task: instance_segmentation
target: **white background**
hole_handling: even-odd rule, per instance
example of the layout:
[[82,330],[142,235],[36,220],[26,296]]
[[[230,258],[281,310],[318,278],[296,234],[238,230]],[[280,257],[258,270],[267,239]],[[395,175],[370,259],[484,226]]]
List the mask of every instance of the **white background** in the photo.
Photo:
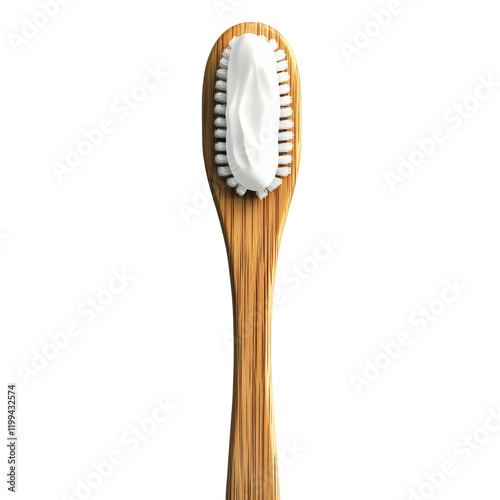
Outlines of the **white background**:
[[[375,13],[388,8],[388,1],[221,1],[165,1],[71,0],[16,51],[15,37],[41,8],[34,0],[1,3],[1,18],[0,287],[2,350],[2,397],[5,402],[7,381],[18,383],[18,499],[40,500],[76,498],[75,487],[115,450],[125,458],[88,498],[223,499],[225,491],[232,380],[230,284],[222,235],[213,202],[207,196],[201,141],[201,88],[206,59],[214,42],[231,24],[258,20],[277,28],[293,46],[301,74],[303,97],[303,151],[298,181],[282,242],[276,286],[283,300],[275,305],[273,327],[273,368],[277,439],[280,448],[281,492],[283,500],[334,499],[404,500],[422,486],[423,498],[491,500],[499,497],[500,432],[481,432],[489,413],[499,409],[500,198],[499,87],[458,125],[448,111],[474,94],[481,78],[500,81],[498,7],[492,0],[457,1],[403,0],[387,26],[369,24],[370,38],[348,61],[341,44],[363,43],[361,33]],[[68,146],[75,147],[104,117],[112,120],[115,129],[59,183],[53,162],[64,162]],[[448,138],[392,192],[385,176],[416,148],[415,140],[429,138],[438,127]],[[89,324],[77,311],[80,304],[103,290],[115,271],[124,270],[134,278]],[[132,453],[120,436],[152,416],[159,396],[178,408]],[[26,378],[19,372],[72,320],[83,330],[43,368]],[[140,84],[147,70],[158,67],[169,74],[126,118],[116,111],[116,101]],[[385,363],[381,344],[391,342],[404,330],[414,341],[357,393],[352,376],[362,377],[367,361]],[[444,461],[453,461],[456,471],[439,490],[425,489],[426,474],[440,469]],[[430,303],[441,311],[421,334],[409,318]],[[489,441],[467,457],[456,452],[457,442],[472,434]],[[451,305],[438,302],[447,279],[466,287]],[[329,255],[315,251],[321,239],[338,243]],[[7,449],[2,445],[1,470],[5,479]]]

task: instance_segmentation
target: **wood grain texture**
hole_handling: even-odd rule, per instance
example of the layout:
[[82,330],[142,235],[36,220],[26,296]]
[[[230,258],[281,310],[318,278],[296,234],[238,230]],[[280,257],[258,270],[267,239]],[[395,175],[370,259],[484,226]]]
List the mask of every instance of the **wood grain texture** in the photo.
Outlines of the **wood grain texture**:
[[[279,500],[279,488],[271,375],[271,322],[272,302],[278,253],[282,233],[297,177],[301,148],[301,96],[299,75],[294,55],[286,40],[275,29],[260,23],[242,23],[227,30],[215,43],[207,62],[203,87],[202,117],[203,123],[203,150],[208,179],[223,231],[229,263],[233,302],[234,348],[233,400],[226,500]],[[255,194],[249,191],[242,197],[226,185],[225,180],[217,175],[214,159],[214,101],[216,73],[221,55],[231,39],[245,33],[252,33],[276,40],[280,49],[284,49],[288,60],[294,125],[292,173],[283,179],[283,184],[260,201]]]

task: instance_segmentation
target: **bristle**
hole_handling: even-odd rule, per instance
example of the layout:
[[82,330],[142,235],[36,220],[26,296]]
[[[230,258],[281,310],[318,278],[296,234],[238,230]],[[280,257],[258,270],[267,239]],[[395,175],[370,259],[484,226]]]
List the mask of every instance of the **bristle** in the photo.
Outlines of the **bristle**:
[[238,185],[238,183],[234,177],[229,177],[226,182],[229,187],[234,188]]
[[280,99],[280,106],[286,106],[290,105],[292,101],[292,97],[288,95],[284,96],[281,96]]
[[288,72],[284,71],[278,73],[278,81],[280,84],[289,80],[290,78],[290,76]]
[[283,60],[284,58],[285,60],[286,55],[285,51],[282,49],[279,50],[275,52],[276,56],[276,61],[278,62]]
[[279,130],[288,130],[292,128],[293,128],[293,121],[291,120],[281,120],[279,123]]
[[226,118],[221,117],[217,117],[214,122],[215,127],[222,127],[226,128],[227,127],[227,123]]
[[269,42],[269,44],[273,51],[275,51],[277,49],[278,45],[277,41],[273,39],[272,38]]
[[218,154],[216,155],[215,156],[215,163],[218,165],[228,165],[227,156],[223,154]]
[[290,85],[286,83],[284,84],[279,85],[279,94],[281,95],[288,94],[290,91]]
[[230,55],[231,51],[231,48],[227,47],[222,53],[222,57],[225,59],[229,60]]
[[286,153],[290,152],[293,148],[293,147],[292,143],[288,142],[278,143],[278,152],[281,153]]
[[[214,145],[214,147],[215,151],[224,152],[226,151],[226,143],[224,142],[216,142]],[[286,152],[288,151],[284,151],[282,152]]]
[[282,107],[280,110],[280,118],[287,118],[293,115],[293,109],[290,107]]
[[236,187],[236,191],[239,196],[244,196],[245,192],[246,194],[247,189],[240,184],[239,183]]
[[271,184],[266,188],[268,191],[272,191],[277,188],[281,185],[283,181],[281,178],[275,177],[271,182]]
[[286,70],[288,67],[288,61],[286,60],[281,61],[277,62],[277,72],[280,72]]
[[277,170],[276,175],[283,177],[288,176],[291,172],[291,167],[278,167]]
[[278,157],[278,162],[280,165],[284,165],[289,164],[292,162],[292,156],[290,155],[282,155]]
[[229,63],[229,59],[228,59],[224,57],[222,58],[221,59],[219,63],[220,67],[220,68],[225,69],[227,70]]
[[278,137],[278,141],[289,141],[293,139],[293,132],[289,131],[285,131],[283,132],[279,132]]
[[214,136],[215,138],[224,139],[226,138],[226,129],[215,129],[214,132]]
[[221,79],[225,81],[227,80],[227,69],[219,68],[216,72],[216,76]]
[[222,104],[216,104],[215,108],[214,109],[214,113],[216,114],[225,116],[226,114],[226,105]]
[[227,82],[223,80],[217,80],[215,85],[215,89],[218,90],[226,92],[227,90]]
[[217,92],[214,97],[215,101],[221,103],[226,103],[227,101],[227,94],[224,92]]
[[232,173],[229,166],[220,166],[217,168],[217,172],[219,176],[223,177],[227,177],[231,175],[232,175]]
[[239,37],[235,36],[228,42],[229,49],[230,47],[231,49],[237,39]]
[[256,191],[256,193],[257,197],[261,200],[265,198],[268,194],[268,193],[267,189],[262,189],[264,190],[260,190]]

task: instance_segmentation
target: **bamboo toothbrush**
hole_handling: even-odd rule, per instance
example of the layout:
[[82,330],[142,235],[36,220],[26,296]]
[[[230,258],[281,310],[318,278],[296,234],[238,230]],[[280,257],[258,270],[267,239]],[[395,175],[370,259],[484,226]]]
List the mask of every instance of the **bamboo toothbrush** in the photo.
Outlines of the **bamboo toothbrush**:
[[[203,150],[208,180],[220,220],[227,250],[233,299],[234,349],[233,399],[226,500],[279,500],[278,466],[274,422],[271,371],[271,322],[272,302],[279,245],[298,173],[301,145],[301,96],[299,75],[292,50],[281,34],[269,26],[259,23],[242,23],[229,29],[220,36],[209,55],[204,77],[202,110],[203,128]],[[273,56],[275,76],[269,70]]]

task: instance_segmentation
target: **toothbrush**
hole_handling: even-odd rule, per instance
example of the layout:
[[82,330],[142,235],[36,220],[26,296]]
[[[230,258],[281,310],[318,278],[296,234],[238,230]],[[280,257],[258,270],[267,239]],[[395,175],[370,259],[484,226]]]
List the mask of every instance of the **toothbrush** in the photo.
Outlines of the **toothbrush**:
[[278,467],[274,420],[271,374],[271,324],[272,302],[279,245],[298,173],[301,145],[301,96],[299,74],[292,50],[281,34],[269,26],[259,23],[243,23],[230,28],[219,37],[209,56],[204,76],[202,109],[203,129],[203,150],[207,176],[222,228],[229,264],[233,304],[234,350],[233,397],[226,500],[279,500]]

